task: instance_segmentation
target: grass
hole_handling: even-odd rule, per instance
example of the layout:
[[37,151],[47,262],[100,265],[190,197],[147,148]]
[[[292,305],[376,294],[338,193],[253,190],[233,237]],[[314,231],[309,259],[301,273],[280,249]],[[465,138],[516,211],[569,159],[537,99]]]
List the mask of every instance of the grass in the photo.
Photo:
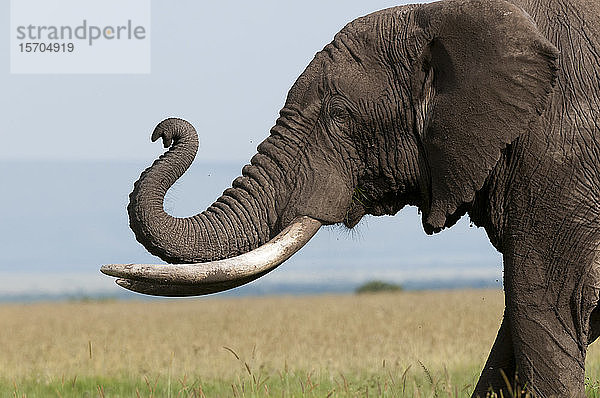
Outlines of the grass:
[[[222,298],[136,302],[87,302],[0,305],[0,396],[31,397],[217,397],[226,396],[249,397],[275,396],[338,397],[370,396],[381,397],[463,397],[471,391],[491,346],[501,319],[503,298],[502,292],[491,290],[443,292],[404,292],[392,294],[310,297]],[[592,345],[588,359],[589,395],[600,397],[600,352]]]

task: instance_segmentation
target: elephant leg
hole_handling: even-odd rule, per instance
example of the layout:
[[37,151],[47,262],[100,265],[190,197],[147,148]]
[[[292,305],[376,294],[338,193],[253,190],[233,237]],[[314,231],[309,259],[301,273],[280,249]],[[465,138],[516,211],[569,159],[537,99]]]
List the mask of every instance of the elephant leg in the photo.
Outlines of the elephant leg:
[[[520,383],[540,397],[584,397],[585,358],[590,332],[590,323],[597,323],[597,315],[591,316],[598,303],[599,281],[598,266],[591,255],[594,251],[584,247],[581,243],[558,235],[554,241],[562,243],[552,245],[548,251],[533,243],[540,242],[539,238],[528,241],[526,236],[514,234],[513,238],[521,241],[509,241],[509,251],[505,252],[505,280],[506,308],[505,315],[508,319],[514,348],[516,372]],[[570,233],[570,236],[582,236]]]
[[499,330],[495,341],[471,398],[479,397],[483,398],[491,390],[499,394],[502,390],[504,395],[509,397],[504,375],[512,387],[515,373],[515,359],[511,333],[508,319],[505,315]]
[[[563,320],[555,317],[555,310],[548,308],[544,309],[537,306],[527,308],[523,307],[515,308],[510,312],[515,350],[515,363],[521,386],[533,392],[539,397],[584,397],[584,375],[585,353],[580,341],[567,330],[562,324]],[[539,310],[536,315],[532,316],[534,308]]]

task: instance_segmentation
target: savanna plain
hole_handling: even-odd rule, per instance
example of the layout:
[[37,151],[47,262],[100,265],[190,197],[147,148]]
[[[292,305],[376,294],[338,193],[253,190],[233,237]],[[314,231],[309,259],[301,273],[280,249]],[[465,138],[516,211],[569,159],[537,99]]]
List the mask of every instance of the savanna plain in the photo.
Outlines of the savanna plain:
[[[179,300],[118,301],[88,301],[0,305],[0,397],[360,397],[465,397],[470,393],[492,344],[502,316],[504,294],[496,290],[464,290],[458,291],[413,292],[303,297],[210,298]],[[588,397],[600,397],[600,348],[593,343],[588,353],[586,382]]]

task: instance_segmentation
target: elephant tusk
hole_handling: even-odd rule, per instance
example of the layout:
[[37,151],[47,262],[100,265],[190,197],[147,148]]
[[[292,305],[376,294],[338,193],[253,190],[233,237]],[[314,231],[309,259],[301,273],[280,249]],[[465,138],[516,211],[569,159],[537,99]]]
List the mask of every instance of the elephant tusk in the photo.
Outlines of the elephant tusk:
[[265,244],[247,253],[231,258],[204,263],[182,264],[109,264],[101,267],[101,272],[107,275],[119,278],[117,284],[127,289],[144,294],[175,297],[203,295],[222,291],[243,285],[266,274],[274,269],[289,258],[301,248],[316,234],[322,223],[310,217],[304,216],[295,219],[275,237]]

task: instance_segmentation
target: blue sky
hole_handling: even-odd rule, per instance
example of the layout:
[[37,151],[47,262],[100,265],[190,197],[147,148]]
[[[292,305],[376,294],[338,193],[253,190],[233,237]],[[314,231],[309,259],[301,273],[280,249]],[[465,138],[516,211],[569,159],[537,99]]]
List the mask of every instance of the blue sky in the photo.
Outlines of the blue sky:
[[[200,150],[193,171],[168,194],[167,208],[181,217],[199,211],[224,190],[268,134],[284,102],[287,91],[318,50],[322,49],[345,24],[357,17],[376,10],[406,3],[395,1],[308,1],[298,2],[265,1],[243,2],[152,1],[151,73],[143,75],[56,74],[22,75],[9,73],[9,1],[0,4],[0,31],[6,33],[0,40],[0,114],[4,121],[0,151],[0,178],[5,196],[0,200],[0,240],[8,244],[0,253],[0,279],[6,280],[4,293],[38,289],[56,292],[75,286],[80,289],[114,289],[113,282],[96,271],[103,262],[157,262],[137,243],[127,228],[126,198],[140,170],[163,151],[161,144],[149,142],[150,132],[161,119],[174,116],[189,119],[200,133]],[[368,218],[352,234],[336,228],[321,230],[313,242],[273,275],[269,281],[312,280],[325,277],[357,280],[377,277],[400,280],[419,277],[484,275],[492,279],[500,274],[500,256],[493,250],[482,229],[470,228],[466,218],[450,230],[431,238],[424,235],[415,209],[406,209],[398,217]],[[93,173],[106,172],[91,179],[83,171],[69,170],[69,162],[94,162]],[[63,180],[55,169],[34,172],[40,161],[59,162],[67,175]],[[218,178],[205,178],[208,173],[203,164],[223,164]],[[95,235],[88,238],[90,219],[105,224],[93,230]],[[107,166],[136,164],[117,173]],[[15,255],[14,248],[28,248],[24,256]],[[43,214],[48,223],[36,224],[37,214]],[[98,252],[98,240],[109,245]],[[377,265],[361,266],[375,258]],[[43,263],[53,264],[54,269],[45,269]],[[35,189],[44,185],[44,193]],[[57,228],[56,223],[68,223]]]

